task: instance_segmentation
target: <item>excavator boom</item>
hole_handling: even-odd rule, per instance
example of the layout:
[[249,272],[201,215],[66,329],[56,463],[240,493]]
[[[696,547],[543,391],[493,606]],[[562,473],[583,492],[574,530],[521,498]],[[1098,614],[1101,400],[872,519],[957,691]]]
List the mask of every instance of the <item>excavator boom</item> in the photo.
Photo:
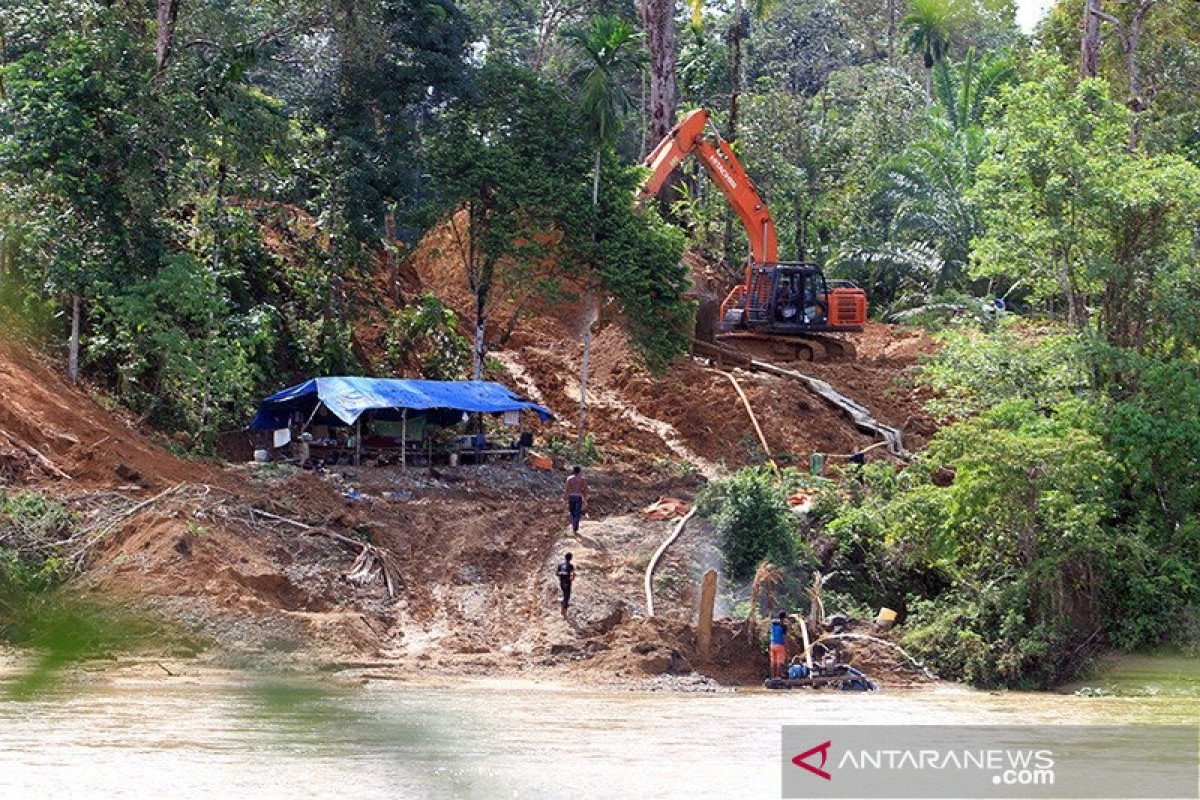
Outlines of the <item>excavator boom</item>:
[[722,192],[741,220],[750,239],[751,258],[758,263],[778,261],[778,245],[775,227],[769,211],[751,180],[727,143],[718,136],[706,137],[705,132],[710,123],[709,113],[704,109],[696,109],[685,116],[667,135],[643,162],[653,171],[641,190],[642,197],[657,195],[673,170],[690,154],[696,156],[709,176]]

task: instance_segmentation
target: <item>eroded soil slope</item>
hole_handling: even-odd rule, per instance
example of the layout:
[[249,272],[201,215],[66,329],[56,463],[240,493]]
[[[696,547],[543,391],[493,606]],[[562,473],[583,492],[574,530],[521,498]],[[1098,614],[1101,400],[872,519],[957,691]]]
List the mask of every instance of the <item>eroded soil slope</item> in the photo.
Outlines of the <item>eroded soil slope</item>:
[[[688,461],[709,475],[761,459],[762,449],[742,402],[730,380],[701,359],[681,358],[661,377],[643,370],[622,329],[613,303],[601,301],[596,312],[588,389],[589,427],[603,450],[621,458],[652,466],[663,461]],[[498,294],[502,297],[493,316],[494,357],[506,368],[501,380],[548,405],[560,415],[558,425],[546,434],[573,437],[580,392],[583,305],[568,300],[553,305],[520,301],[520,293]],[[871,323],[863,333],[852,335],[859,357],[852,362],[794,365],[797,369],[823,379],[868,408],[880,421],[904,430],[910,450],[922,445],[936,428],[923,410],[924,395],[912,386],[910,371],[921,356],[935,350],[935,344],[919,329]],[[734,370],[758,418],[773,457],[804,463],[812,452],[847,456],[875,442],[855,428],[845,416],[791,379]],[[411,253],[403,269],[405,294],[432,291],[449,303],[464,320],[470,318],[471,298],[450,222],[435,228]],[[712,272],[693,258],[690,263],[700,285],[711,291]],[[880,450],[871,457],[886,457]]]

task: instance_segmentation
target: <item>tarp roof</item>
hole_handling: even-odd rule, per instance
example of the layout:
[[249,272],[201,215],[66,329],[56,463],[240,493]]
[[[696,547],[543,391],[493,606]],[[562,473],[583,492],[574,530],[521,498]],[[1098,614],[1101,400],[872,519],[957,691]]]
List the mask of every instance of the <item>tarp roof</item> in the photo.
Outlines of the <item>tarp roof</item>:
[[498,413],[515,410],[533,410],[543,421],[554,417],[548,409],[519,397],[498,383],[478,381],[438,381],[414,379],[389,379],[354,377],[324,377],[312,379],[276,393],[262,401],[251,425],[250,430],[271,430],[287,426],[290,413],[297,408],[312,408],[319,401],[339,419],[348,425],[353,425],[364,411],[388,409],[420,411],[442,409],[467,412]]

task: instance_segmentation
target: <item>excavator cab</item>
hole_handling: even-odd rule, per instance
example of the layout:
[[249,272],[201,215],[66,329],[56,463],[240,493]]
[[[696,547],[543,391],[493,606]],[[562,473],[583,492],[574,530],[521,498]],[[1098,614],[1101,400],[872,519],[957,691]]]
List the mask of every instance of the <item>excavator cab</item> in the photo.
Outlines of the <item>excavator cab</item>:
[[719,319],[717,340],[753,357],[767,361],[820,360],[853,357],[853,345],[846,340],[819,334],[861,331],[866,319],[866,295],[862,289],[847,281],[827,282],[821,269],[813,264],[774,262],[748,267],[745,283],[734,288],[722,305]]
[[866,319],[866,296],[862,289],[843,281],[831,288],[819,267],[804,263],[775,262],[752,266],[747,271],[747,283],[735,288],[723,304],[720,325],[721,331],[750,330],[781,335],[821,332],[860,331]]

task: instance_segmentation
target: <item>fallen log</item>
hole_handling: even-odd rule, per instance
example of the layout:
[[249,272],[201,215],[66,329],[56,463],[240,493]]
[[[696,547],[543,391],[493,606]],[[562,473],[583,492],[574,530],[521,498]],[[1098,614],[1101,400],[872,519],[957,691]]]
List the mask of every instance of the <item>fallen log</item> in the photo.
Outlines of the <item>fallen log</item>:
[[36,463],[44,469],[57,477],[68,480],[72,480],[71,476],[62,470],[37,449],[17,439],[4,431],[0,431],[0,435],[3,435],[9,443],[34,459]]
[[251,506],[251,512],[262,517],[298,527],[309,535],[324,536],[348,547],[357,548],[359,552],[353,564],[345,576],[348,580],[357,585],[366,585],[382,577],[390,599],[396,597],[398,587],[402,582],[398,561],[394,555],[384,548],[331,531],[262,510]]

